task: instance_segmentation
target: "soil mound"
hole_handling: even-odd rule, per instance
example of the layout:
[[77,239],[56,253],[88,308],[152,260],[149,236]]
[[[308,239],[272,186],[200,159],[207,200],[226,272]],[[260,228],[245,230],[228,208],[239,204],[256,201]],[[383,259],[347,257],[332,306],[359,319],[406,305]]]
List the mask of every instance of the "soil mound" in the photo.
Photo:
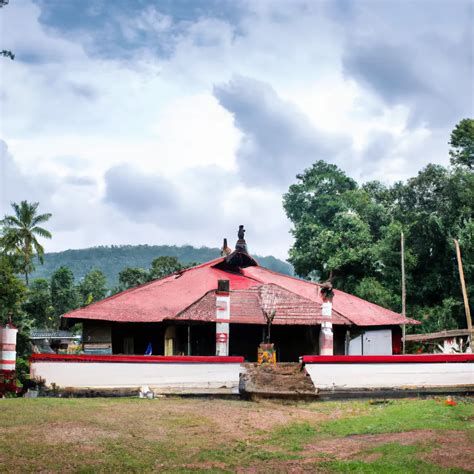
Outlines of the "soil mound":
[[315,394],[316,390],[309,376],[304,368],[299,363],[279,363],[275,365],[271,364],[244,364],[244,371],[241,375],[240,384],[241,391],[248,393],[276,393]]

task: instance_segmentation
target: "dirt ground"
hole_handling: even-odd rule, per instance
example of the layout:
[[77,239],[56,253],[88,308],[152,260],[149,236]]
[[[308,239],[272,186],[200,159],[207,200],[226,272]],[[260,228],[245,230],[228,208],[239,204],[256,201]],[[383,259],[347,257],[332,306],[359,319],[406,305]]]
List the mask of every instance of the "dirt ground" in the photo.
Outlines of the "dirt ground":
[[263,365],[251,364],[245,364],[245,372],[242,376],[243,387],[246,392],[266,392],[270,390],[276,392],[315,393],[315,388],[309,376],[306,371],[300,364],[292,363],[280,363],[276,365],[268,364]]
[[443,399],[388,401],[380,406],[369,401],[302,403],[268,401],[252,402],[236,400],[167,398],[151,400],[125,399],[72,399],[0,400],[0,472],[249,472],[474,472],[474,405],[470,399],[459,400],[457,407],[446,407]]

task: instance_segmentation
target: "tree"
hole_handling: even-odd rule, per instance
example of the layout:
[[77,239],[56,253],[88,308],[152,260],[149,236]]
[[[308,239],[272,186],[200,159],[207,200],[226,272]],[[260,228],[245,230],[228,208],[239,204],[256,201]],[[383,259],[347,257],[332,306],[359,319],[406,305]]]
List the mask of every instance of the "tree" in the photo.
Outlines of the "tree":
[[139,268],[125,267],[119,274],[119,291],[135,287],[146,282],[148,279],[148,273],[145,269]]
[[78,291],[81,298],[81,305],[85,306],[93,302],[99,301],[105,297],[108,291],[106,286],[107,282],[106,278],[102,271],[98,269],[92,269],[83,279],[78,286]]
[[354,294],[359,297],[367,300],[386,308],[399,306],[399,298],[389,289],[385,287],[374,277],[363,277],[358,283],[354,290]]
[[[423,325],[414,330],[431,330],[437,328],[465,327],[465,319],[460,298],[459,278],[453,241],[456,237],[461,245],[466,282],[471,302],[474,295],[474,173],[469,165],[457,165],[450,169],[431,163],[410,179],[387,186],[375,181],[359,185],[334,165],[318,162],[302,174],[283,197],[285,211],[293,224],[294,243],[289,253],[297,275],[322,281],[332,277],[336,287],[397,311],[401,311],[400,233],[405,233],[405,260],[407,291],[407,314],[423,319]],[[470,143],[454,129],[452,142],[467,156]],[[465,132],[465,122],[461,128]]]
[[474,170],[474,119],[463,119],[455,127],[451,134],[449,145],[453,148],[450,150],[451,162],[452,166],[464,166],[471,170]]
[[353,290],[355,283],[354,278],[370,270],[370,252],[373,228],[378,232],[386,217],[382,207],[365,190],[359,189],[357,183],[336,166],[319,161],[301,175],[297,176],[298,183],[291,186],[283,198],[285,211],[294,225],[292,232],[296,240],[290,252],[290,262],[294,265],[296,273],[302,276],[315,275],[317,280],[335,279],[334,284],[349,291]]
[[71,270],[66,267],[61,267],[54,272],[51,278],[51,302],[54,309],[55,326],[59,326],[59,319],[61,315],[79,307],[79,297],[74,282],[74,276]]
[[357,189],[357,183],[336,166],[320,160],[302,174],[297,175],[298,183],[291,185],[288,192],[284,196],[284,208],[290,220],[294,223],[298,223],[308,216],[323,224],[327,224],[339,212],[347,210],[343,197],[346,192]]
[[33,321],[35,326],[41,328],[51,328],[54,324],[54,308],[52,307],[50,282],[46,279],[34,279],[28,288],[26,295],[26,300],[23,304],[23,309]]
[[38,225],[45,222],[50,219],[51,213],[37,214],[39,203],[29,203],[25,200],[18,204],[13,202],[11,205],[14,211],[14,215],[6,216],[0,223],[3,227],[1,243],[5,250],[19,256],[20,260],[21,271],[24,275],[26,284],[28,285],[28,276],[35,268],[33,262],[35,254],[41,263],[43,263],[44,249],[38,241],[37,237],[50,239],[51,235],[49,231]]
[[14,270],[11,264],[10,259],[5,256],[0,256],[0,326],[10,321],[14,322],[15,326],[18,323],[17,318],[21,316],[22,310],[21,305],[24,300],[26,291],[23,283],[15,275]]
[[151,267],[149,273],[149,280],[152,280],[162,278],[168,275],[183,269],[183,267],[179,261],[176,257],[165,256],[161,256],[156,258],[152,262]]

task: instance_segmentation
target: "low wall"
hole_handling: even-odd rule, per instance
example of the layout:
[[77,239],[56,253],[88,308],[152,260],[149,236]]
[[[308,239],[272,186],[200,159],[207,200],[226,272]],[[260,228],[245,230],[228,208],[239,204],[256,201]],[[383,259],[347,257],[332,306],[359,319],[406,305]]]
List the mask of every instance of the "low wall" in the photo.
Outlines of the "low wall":
[[155,356],[71,355],[42,354],[33,354],[30,359],[30,376],[35,379],[43,379],[49,388],[53,384],[62,389],[105,389],[138,388],[142,386],[149,386],[155,393],[232,393],[237,394],[239,390],[239,374],[243,357]]
[[455,354],[451,355],[439,354],[431,355],[365,356],[303,356],[302,361],[316,388],[322,390],[382,389],[414,389],[443,387],[460,388],[474,388],[474,354]]

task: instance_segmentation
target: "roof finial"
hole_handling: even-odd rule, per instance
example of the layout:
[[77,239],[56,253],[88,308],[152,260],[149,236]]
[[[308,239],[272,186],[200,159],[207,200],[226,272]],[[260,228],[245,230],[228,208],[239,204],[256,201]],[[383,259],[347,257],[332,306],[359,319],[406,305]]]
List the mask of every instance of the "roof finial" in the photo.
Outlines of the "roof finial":
[[239,225],[238,236],[238,238],[235,249],[239,251],[247,253],[247,248],[245,238],[245,230],[243,225]]
[[232,253],[232,249],[228,247],[227,240],[225,237],[223,240],[223,245],[221,249],[221,256],[224,257],[231,254]]

